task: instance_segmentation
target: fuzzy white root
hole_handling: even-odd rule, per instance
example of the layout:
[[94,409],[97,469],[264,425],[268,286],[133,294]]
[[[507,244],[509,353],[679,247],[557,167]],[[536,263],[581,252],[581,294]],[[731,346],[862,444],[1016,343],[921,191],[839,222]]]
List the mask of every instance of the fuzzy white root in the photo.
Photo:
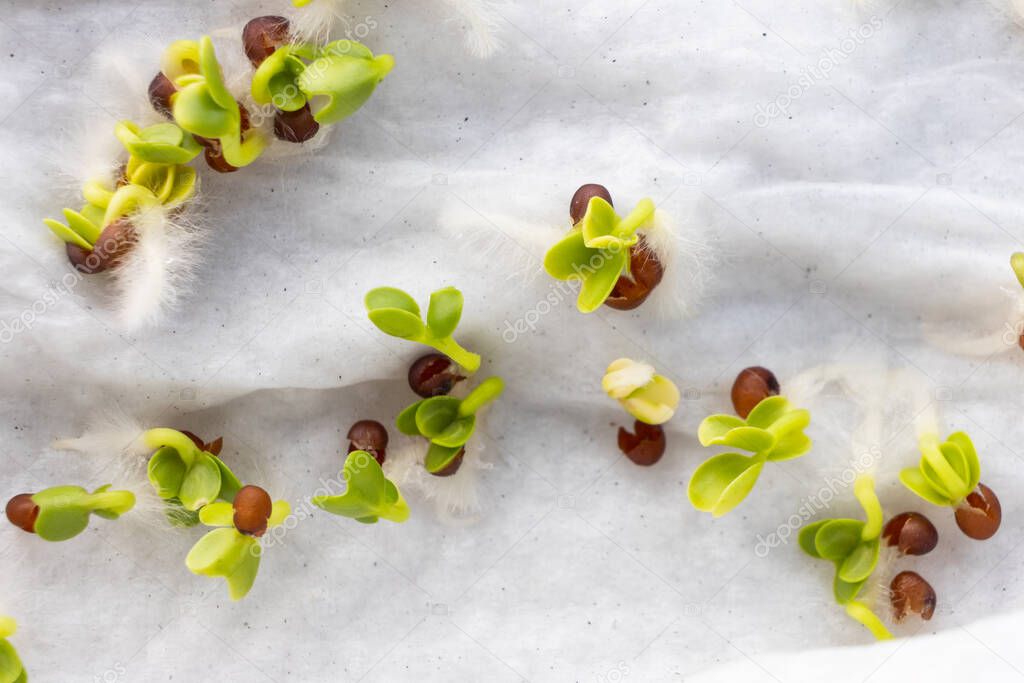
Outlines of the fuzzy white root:
[[456,15],[453,19],[462,23],[465,34],[465,44],[468,51],[474,56],[480,58],[488,58],[498,51],[503,45],[498,33],[501,18],[496,8],[496,3],[491,0],[446,0],[447,4],[453,9]]
[[438,225],[457,246],[458,251],[471,255],[474,261],[487,264],[492,273],[508,273],[507,278],[523,284],[532,283],[543,270],[542,263],[543,253],[560,237],[557,231],[549,231],[534,223],[504,215],[494,217],[499,222],[492,222],[459,200],[453,200],[445,203],[438,218]]
[[307,42],[322,44],[327,42],[336,23],[344,21],[345,15],[344,8],[345,0],[314,0],[306,6],[292,9],[289,20],[293,36],[300,42]]
[[1008,0],[1008,5],[1014,16],[1015,20],[1019,23],[1024,22],[1024,0]]
[[434,503],[436,512],[443,521],[455,524],[472,521],[482,510],[479,492],[479,478],[482,471],[491,469],[492,465],[483,461],[480,456],[483,446],[479,439],[472,439],[466,446],[466,453],[459,469],[454,475],[447,477],[437,477],[427,472],[423,465],[427,447],[425,440],[404,438],[399,443],[396,438],[389,446],[384,468],[386,476],[394,482],[404,494],[414,490],[421,494],[425,499]]
[[710,281],[717,258],[715,251],[706,240],[704,235],[692,228],[685,233],[665,211],[658,209],[655,213],[651,223],[642,230],[647,244],[661,262],[664,269],[664,275],[660,284],[651,293],[645,305],[651,305],[659,316],[665,319],[676,319],[694,314]]
[[132,220],[137,235],[135,243],[113,272],[117,314],[122,325],[129,330],[159,321],[168,311],[172,310],[191,289],[200,260],[200,253],[204,238],[203,232],[182,213],[176,213],[163,207],[155,207],[136,214]]
[[948,328],[935,324],[922,324],[922,334],[929,343],[946,352],[961,355],[979,357],[987,357],[1018,346],[1020,337],[1024,330],[1024,292],[1018,288],[1014,290],[1003,288],[1004,294],[1013,300],[1013,307],[1004,320],[1002,329],[994,331],[988,334],[974,337],[952,333]]

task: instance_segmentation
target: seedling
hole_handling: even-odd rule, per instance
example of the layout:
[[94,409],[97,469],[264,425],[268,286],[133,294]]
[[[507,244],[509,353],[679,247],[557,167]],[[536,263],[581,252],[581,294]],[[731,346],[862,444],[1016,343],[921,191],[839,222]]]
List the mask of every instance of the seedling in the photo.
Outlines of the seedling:
[[549,249],[544,258],[544,269],[553,277],[560,280],[580,280],[582,284],[577,302],[578,311],[591,313],[606,302],[623,276],[631,278],[631,250],[639,241],[638,231],[653,219],[656,207],[651,199],[644,199],[624,218],[619,216],[608,199],[595,191],[589,199],[586,212],[565,237]]
[[347,488],[343,494],[334,496],[317,496],[311,499],[314,505],[332,514],[353,518],[357,521],[368,524],[376,523],[380,518],[395,522],[405,522],[411,513],[396,484],[386,478],[378,461],[366,451],[357,450],[348,454],[343,470],[343,475]]
[[272,105],[285,112],[296,112],[305,108],[314,97],[323,97],[326,103],[312,115],[318,125],[327,125],[337,123],[356,112],[372,95],[376,87],[388,74],[394,66],[394,58],[388,54],[376,56],[363,44],[349,40],[338,40],[323,46],[306,43],[280,45],[261,62],[252,79],[251,90],[254,100],[261,105]]
[[77,486],[56,486],[34,494],[18,494],[7,503],[6,514],[10,522],[27,532],[35,534],[45,540],[55,542],[67,540],[76,536],[86,529],[92,514],[112,520],[131,510],[136,503],[133,492],[121,490],[110,491],[110,485],[105,485],[92,492]]
[[[173,507],[178,505],[186,511],[194,512],[217,500],[233,501],[242,484],[218,456],[200,447],[187,435],[176,430],[165,428],[147,430],[141,437],[147,448],[156,449],[149,461],[147,471],[149,480],[158,496],[169,503]],[[179,517],[182,523],[187,523],[188,517]]]
[[161,72],[176,90],[169,96],[170,108],[175,122],[183,129],[203,139],[217,141],[217,152],[232,169],[248,166],[259,157],[265,146],[265,138],[256,129],[243,125],[242,109],[226,87],[221,69],[210,36],[203,36],[199,41],[181,40],[174,43],[164,52]]
[[129,121],[121,121],[115,128],[115,133],[130,155],[116,184],[106,179],[95,179],[83,184],[82,193],[86,202],[79,211],[63,209],[66,224],[49,218],[43,221],[67,246],[69,258],[79,269],[89,273],[101,271],[117,263],[119,259],[136,240],[132,220],[134,214],[158,207],[168,212],[183,204],[194,195],[196,183],[195,170],[184,165],[196,156],[200,148],[192,136],[170,122],[141,128]]
[[427,438],[431,443],[424,462],[426,470],[433,474],[442,473],[462,455],[463,448],[475,431],[476,415],[483,407],[497,398],[504,390],[504,382],[498,377],[492,377],[485,380],[463,399],[446,396],[438,396],[418,401],[402,411],[396,419],[396,426],[402,434]]
[[904,469],[900,474],[900,480],[909,489],[923,499],[933,504],[954,508],[957,525],[966,535],[977,540],[984,540],[995,534],[1001,524],[1001,505],[993,491],[980,482],[980,462],[975,448],[969,436],[963,432],[956,432],[940,443],[937,435],[925,435],[918,441],[922,456],[917,467]]
[[749,456],[738,453],[726,453],[713,456],[697,468],[688,484],[688,496],[691,503],[698,510],[709,512],[715,517],[724,515],[742,502],[755,485],[766,462],[778,462],[802,456],[810,450],[812,442],[803,432],[811,420],[808,410],[794,408],[784,396],[772,396],[760,402],[745,419],[736,416],[721,414],[705,418],[698,430],[699,441],[704,446],[723,445],[751,452]]
[[204,525],[217,528],[209,532],[195,544],[186,557],[186,567],[195,574],[223,578],[227,581],[230,599],[236,601],[245,597],[253,585],[257,575],[262,553],[262,547],[259,540],[267,530],[283,523],[290,513],[290,505],[285,501],[276,501],[271,504],[269,495],[260,487],[247,486],[239,491],[234,503],[218,502],[204,506],[199,512],[199,519]]
[[602,381],[602,387],[611,398],[618,400],[621,406],[636,419],[649,425],[659,425],[668,421],[674,414],[680,399],[679,391],[673,382],[664,376],[656,374],[653,366],[626,358],[621,358],[612,362],[608,367]]
[[854,484],[854,494],[864,510],[865,521],[850,519],[823,519],[806,526],[799,532],[799,544],[802,550],[812,557],[830,561],[836,566],[833,590],[836,601],[845,608],[848,614],[863,625],[880,641],[893,637],[879,617],[864,603],[856,599],[874,571],[878,562],[883,521],[883,510],[874,490],[874,482],[870,475],[859,475]]
[[17,652],[8,639],[15,634],[17,627],[15,620],[7,616],[0,616],[0,683],[27,683],[28,679],[27,674]]
[[422,319],[419,307],[415,300],[404,291],[390,287],[381,287],[372,290],[365,295],[365,304],[369,318],[379,329],[389,335],[430,346],[451,358],[470,374],[478,370],[481,362],[480,356],[461,347],[452,337],[461,317],[464,302],[462,293],[453,287],[447,287],[431,293],[426,322]]

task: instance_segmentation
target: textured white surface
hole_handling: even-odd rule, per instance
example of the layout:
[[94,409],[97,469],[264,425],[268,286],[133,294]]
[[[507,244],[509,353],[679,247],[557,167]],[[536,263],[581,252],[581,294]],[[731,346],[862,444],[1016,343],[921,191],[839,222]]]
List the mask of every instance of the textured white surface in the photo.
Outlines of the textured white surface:
[[[0,610],[20,620],[16,644],[36,681],[354,680],[672,681],[700,674],[723,680],[911,680],[924,669],[944,680],[1021,678],[1021,482],[1020,351],[1011,338],[1003,353],[977,358],[950,355],[923,333],[978,337],[1001,331],[1015,304],[999,288],[1017,286],[1006,262],[1023,237],[1020,173],[1024,156],[1024,33],[1006,6],[979,0],[828,1],[518,0],[499,6],[504,51],[488,62],[466,57],[446,2],[352,1],[352,25],[371,19],[370,48],[394,53],[398,65],[374,97],[316,156],[203,179],[211,237],[197,295],[163,327],[131,336],[119,334],[94,281],[50,300],[45,293],[67,271],[62,251],[40,221],[79,200],[65,177],[88,123],[106,132],[123,112],[111,108],[93,70],[95,51],[109,42],[146,46],[131,54],[154,69],[162,45],[283,9],[281,2],[4,1],[0,15],[1,329],[40,301],[29,331],[2,335],[3,497],[66,482],[99,485],[106,474],[47,446],[57,437],[77,435],[108,406],[226,440],[225,457],[241,476],[297,503],[340,469],[343,433],[357,417],[387,421],[410,399],[404,371],[420,350],[372,331],[360,307],[364,290],[387,282],[420,297],[447,283],[467,293],[460,341],[485,356],[481,376],[499,372],[510,386],[485,426],[484,512],[475,524],[447,524],[417,495],[408,524],[365,526],[317,513],[267,551],[255,588],[245,602],[231,605],[221,582],[189,575],[182,560],[199,532],[171,533],[139,513],[114,524],[98,520],[74,541],[52,546],[0,524]],[[917,459],[906,427],[913,410],[890,414],[871,440],[880,453],[879,492],[887,511],[925,510],[941,530],[939,549],[913,564],[938,590],[939,611],[916,638],[877,646],[831,602],[828,567],[804,559],[792,542],[759,558],[755,546],[847,467],[858,412],[833,392],[813,399],[812,454],[770,469],[741,508],[715,522],[685,502],[685,482],[704,453],[693,435],[704,414],[728,410],[728,387],[740,367],[767,364],[786,384],[808,367],[867,362],[905,371],[907,381],[878,400],[897,401],[911,384],[933,400],[941,430],[967,429],[983,457],[983,480],[1002,496],[1004,528],[985,544],[966,540],[942,511],[924,508],[895,483],[894,472]],[[699,314],[688,321],[659,321],[651,309],[580,316],[570,300],[537,308],[557,287],[545,276],[525,278],[563,226],[569,197],[585,181],[603,182],[623,209],[645,195],[712,238],[723,257]],[[648,361],[676,381],[686,396],[669,428],[670,451],[656,467],[639,469],[617,454],[614,435],[627,416],[599,388],[604,367],[622,355]],[[507,326],[540,310],[534,329],[508,343]],[[850,491],[840,486],[830,516],[856,514]],[[787,113],[768,119],[768,107],[794,88]]]

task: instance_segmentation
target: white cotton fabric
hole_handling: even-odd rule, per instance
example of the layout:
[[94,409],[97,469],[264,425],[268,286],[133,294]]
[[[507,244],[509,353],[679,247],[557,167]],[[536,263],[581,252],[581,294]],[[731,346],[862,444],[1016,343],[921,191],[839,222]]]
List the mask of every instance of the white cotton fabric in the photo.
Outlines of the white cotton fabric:
[[[42,218],[76,206],[81,130],[112,131],[126,93],[105,93],[96,70],[101,47],[129,45],[145,79],[169,41],[240,26],[252,15],[287,12],[288,2],[5,2],[0,13],[0,265],[0,370],[3,383],[2,498],[59,484],[99,486],[132,470],[50,448],[111,413],[225,439],[224,459],[243,477],[308,513],[266,550],[256,585],[244,603],[230,604],[222,581],[190,575],[183,559],[201,531],[171,532],[148,507],[115,523],[98,519],[76,540],[52,545],[0,523],[0,611],[18,618],[17,646],[34,682],[101,680],[446,681],[903,680],[1017,680],[1024,666],[1017,638],[1022,626],[1021,377],[1016,281],[1007,262],[1024,237],[1020,176],[1024,160],[1024,30],[1012,4],[986,0],[816,1],[534,0],[495,4],[502,51],[485,61],[463,51],[463,23],[447,1],[359,0],[346,4],[346,26],[376,52],[394,53],[397,65],[369,103],[316,151],[222,175],[201,171],[206,242],[193,293],[157,327],[123,333],[101,277],[77,281]],[[426,494],[409,492],[410,522],[368,526],[310,511],[303,499],[338,477],[347,427],[361,417],[389,422],[414,397],[405,384],[407,365],[424,350],[373,330],[362,308],[363,293],[384,283],[405,288],[424,304],[431,290],[454,284],[466,294],[458,341],[484,358],[478,379],[499,373],[508,385],[483,427],[478,516],[440,516]],[[567,227],[568,199],[582,182],[605,183],[623,213],[646,195],[718,258],[701,304],[690,318],[664,318],[656,307],[580,315],[571,289],[538,271],[543,252]],[[940,529],[940,546],[928,556],[891,565],[921,572],[939,594],[935,618],[899,629],[912,638],[878,645],[831,600],[831,567],[801,556],[792,537],[808,517],[858,515],[847,475],[872,470],[886,512],[924,511]],[[768,366],[812,409],[813,451],[799,460],[769,465],[744,505],[718,521],[689,507],[684,485],[708,455],[694,436],[702,416],[730,410],[728,388],[741,367]],[[929,507],[901,488],[895,473],[915,462],[914,419],[926,407],[943,433],[966,429],[982,455],[982,478],[1002,499],[1004,526],[990,542],[973,542],[957,532],[950,512]],[[600,388],[603,370],[620,356],[647,362],[677,383],[684,399],[667,429],[669,450],[654,468],[635,467],[616,450],[616,428],[633,422]],[[849,381],[824,381],[819,366],[838,367]]]

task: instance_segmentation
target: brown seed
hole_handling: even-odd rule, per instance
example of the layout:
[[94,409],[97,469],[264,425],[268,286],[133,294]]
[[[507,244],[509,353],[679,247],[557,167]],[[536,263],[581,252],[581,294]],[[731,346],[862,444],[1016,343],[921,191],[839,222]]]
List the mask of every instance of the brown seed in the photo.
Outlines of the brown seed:
[[168,118],[173,118],[171,102],[171,97],[177,90],[176,85],[161,72],[158,72],[149,84],[148,91],[149,100],[154,109],[162,115]]
[[918,614],[923,620],[930,620],[934,613],[937,600],[936,593],[929,583],[916,573],[911,571],[905,571],[896,575],[890,585],[890,598],[893,609],[893,617],[896,622],[902,622],[908,613]]
[[628,432],[623,426],[618,429],[618,447],[627,457],[637,465],[646,466],[652,465],[659,461],[666,449],[666,437],[661,426],[651,425],[635,420],[633,433]]
[[984,540],[993,536],[997,531],[1001,522],[1001,505],[995,493],[984,484],[979,483],[977,487],[955,510],[955,518],[958,526],[968,537],[978,540]]
[[1019,336],[1018,341],[1018,343],[1021,348],[1024,349],[1024,333],[1023,333]]
[[445,355],[435,353],[422,356],[413,363],[408,373],[408,381],[411,388],[416,394],[424,398],[446,395],[450,392],[456,383],[466,378],[458,373],[458,366]]
[[604,186],[592,183],[583,185],[576,191],[571,200],[570,205],[570,217],[574,226],[585,216],[590,200],[595,196],[603,198],[610,204],[612,204],[611,196],[608,190]]
[[6,515],[10,522],[14,525],[29,533],[34,533],[34,527],[40,511],[39,506],[35,504],[32,498],[32,494],[23,493],[15,496],[9,500],[6,506]]
[[223,445],[223,437],[219,437],[208,444],[205,445],[204,450],[207,452],[217,456],[221,453]]
[[896,546],[900,553],[907,555],[925,555],[936,547],[938,540],[938,532],[928,518],[916,512],[904,512],[892,518],[886,525],[882,534],[889,546]]
[[617,310],[631,310],[637,308],[646,300],[653,290],[662,280],[664,273],[664,268],[654,251],[647,246],[645,239],[642,237],[630,250],[630,276],[621,276],[609,296],[605,301],[605,305]]
[[272,16],[268,15],[255,18],[249,21],[242,30],[242,38],[245,54],[256,68],[279,47],[290,40],[290,28],[288,19],[280,16]]
[[347,435],[349,442],[348,453],[359,450],[369,452],[382,466],[386,457],[386,449],[389,439],[386,428],[379,422],[372,420],[361,420],[352,425]]
[[78,245],[69,242],[65,244],[67,258],[73,267],[79,272],[85,274],[95,274],[102,271],[98,257],[91,257],[93,252],[89,250],[84,249]]
[[91,252],[71,243],[66,243],[66,253],[71,264],[80,272],[87,274],[99,273],[117,265],[136,242],[137,237],[133,226],[126,218],[122,218],[104,227]]
[[435,472],[428,472],[435,476],[442,477],[446,477],[454,475],[462,465],[465,453],[465,448],[462,448],[450,462],[447,466],[440,470]]
[[241,533],[256,537],[260,537],[266,532],[273,505],[269,494],[263,489],[257,486],[247,485],[239,490],[233,502],[234,514],[233,520],[235,526]]
[[309,105],[305,104],[301,109],[291,112],[279,111],[275,114],[274,123],[274,133],[277,138],[291,143],[302,143],[314,137],[317,133],[320,127],[314,118]]
[[731,398],[736,412],[739,417],[746,419],[753,408],[764,399],[770,396],[778,395],[780,391],[780,385],[774,374],[764,367],[755,366],[743,369],[738,375],[731,390]]
[[195,445],[199,449],[214,455],[219,455],[223,445],[223,437],[219,437],[215,440],[207,444],[202,439],[192,432],[185,430],[181,430],[181,433],[188,437]]
[[220,173],[231,173],[237,171],[238,167],[233,166],[225,160],[221,151],[221,146],[219,141],[210,139],[209,144],[204,144],[204,157],[208,165],[211,169]]

